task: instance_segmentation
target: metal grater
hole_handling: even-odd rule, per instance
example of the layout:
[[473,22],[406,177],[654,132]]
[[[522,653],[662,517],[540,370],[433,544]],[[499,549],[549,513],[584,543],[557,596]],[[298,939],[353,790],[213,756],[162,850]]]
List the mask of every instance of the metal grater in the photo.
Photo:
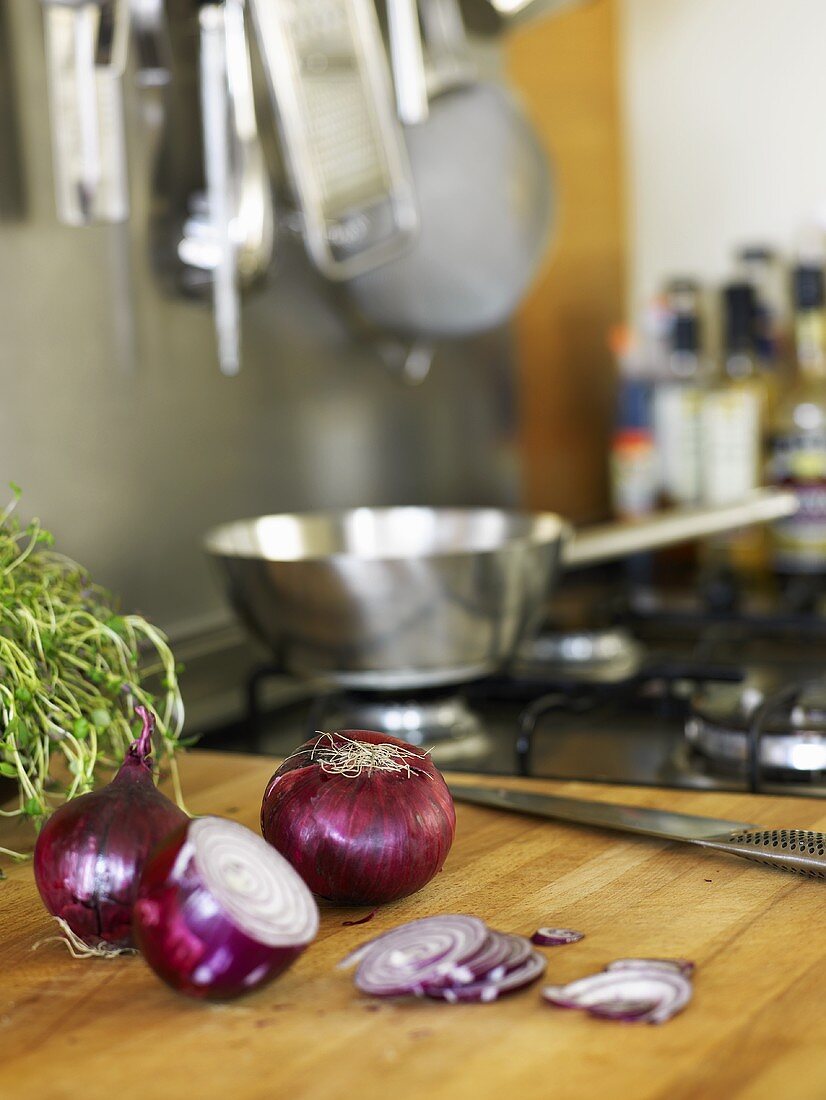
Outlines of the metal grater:
[[363,273],[394,257],[408,244],[417,228],[415,200],[403,137],[394,110],[383,44],[372,0],[248,0],[296,193],[302,211],[307,249],[315,265],[331,279],[345,279]]
[[128,193],[121,79],[124,70],[128,24],[121,0],[43,0],[56,204],[58,217],[66,225],[79,226],[99,222],[120,222],[128,217]]

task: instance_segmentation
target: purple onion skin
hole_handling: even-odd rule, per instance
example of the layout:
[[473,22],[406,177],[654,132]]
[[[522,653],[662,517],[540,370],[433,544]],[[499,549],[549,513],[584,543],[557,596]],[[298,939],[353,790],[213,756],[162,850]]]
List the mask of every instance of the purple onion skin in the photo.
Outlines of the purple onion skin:
[[[316,895],[343,905],[380,905],[412,894],[427,884],[442,868],[455,836],[455,807],[443,777],[427,756],[414,762],[421,775],[375,771],[354,777],[324,773],[318,762],[296,753],[275,772],[264,793],[261,818],[262,835],[289,861]],[[417,751],[413,746],[380,732],[339,730],[346,738],[374,744],[386,743]],[[319,739],[315,737],[300,747],[309,751]]]
[[38,890],[49,913],[65,919],[75,934],[91,947],[103,942],[118,947],[134,947],[131,920],[140,874],[151,850],[169,833],[188,819],[185,813],[155,788],[148,746],[136,741],[130,748],[120,770],[107,786],[63,803],[45,823],[37,839],[34,854],[34,872]]
[[199,999],[228,1000],[259,987],[283,972],[304,951],[304,946],[275,947],[259,943],[237,928],[221,909],[205,886],[192,858],[178,860],[187,840],[189,822],[163,841],[145,866],[133,912],[133,926],[136,943],[146,962],[164,982],[177,991]]

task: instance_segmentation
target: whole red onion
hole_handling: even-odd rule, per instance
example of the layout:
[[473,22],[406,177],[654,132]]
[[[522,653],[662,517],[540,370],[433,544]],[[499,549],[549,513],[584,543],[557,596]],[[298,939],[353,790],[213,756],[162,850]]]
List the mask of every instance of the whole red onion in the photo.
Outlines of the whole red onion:
[[356,905],[381,904],[409,895],[424,886],[442,867],[455,836],[455,809],[447,785],[427,754],[386,734],[360,730],[321,734],[302,745],[276,770],[264,793],[261,818],[263,837],[289,860],[313,892],[335,902]]
[[227,999],[256,988],[284,971],[316,936],[319,919],[318,908],[309,890],[289,863],[252,831],[235,822],[210,816],[187,823],[166,839],[145,865],[132,917],[136,941],[148,965],[177,991],[199,998]]
[[140,873],[149,854],[157,843],[188,818],[184,812],[157,790],[154,783],[151,755],[154,720],[146,708],[137,707],[144,724],[140,737],[132,743],[116,776],[107,786],[63,803],[45,823],[37,839],[34,854],[34,874],[40,896],[51,915],[65,920],[74,934],[90,947],[103,943],[118,947],[132,947],[131,915]]

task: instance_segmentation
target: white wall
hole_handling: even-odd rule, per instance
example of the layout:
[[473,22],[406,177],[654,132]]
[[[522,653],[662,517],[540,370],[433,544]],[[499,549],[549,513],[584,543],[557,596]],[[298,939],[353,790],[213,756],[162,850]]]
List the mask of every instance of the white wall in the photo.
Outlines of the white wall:
[[629,308],[656,289],[664,276],[694,273],[706,280],[721,281],[731,272],[731,251],[743,242],[766,242],[789,250],[802,224],[826,208],[826,0],[620,0],[621,10],[630,247]]

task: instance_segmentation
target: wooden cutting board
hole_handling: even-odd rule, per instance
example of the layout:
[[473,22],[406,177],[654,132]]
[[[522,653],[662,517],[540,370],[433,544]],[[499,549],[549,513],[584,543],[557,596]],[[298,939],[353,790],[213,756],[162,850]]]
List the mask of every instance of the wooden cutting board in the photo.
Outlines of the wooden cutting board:
[[[0,884],[0,1097],[61,1098],[201,1097],[412,1100],[501,1098],[724,1100],[823,1100],[826,1094],[826,885],[690,848],[459,805],[457,840],[442,874],[418,895],[381,909],[367,926],[343,926],[366,911],[325,908],[318,940],[283,977],[246,999],[218,1006],[187,1000],[161,984],[139,958],[76,961],[57,942],[32,947],[53,929],[34,888],[30,863],[6,868],[8,878]],[[685,956],[696,961],[695,998],[684,1013],[661,1027],[603,1022],[541,1003],[538,985],[489,1005],[451,1005],[418,1001],[372,1002],[354,991],[351,974],[335,970],[336,962],[362,940],[409,919],[449,911],[478,914],[496,928],[529,934],[541,925],[573,927],[587,934],[579,944],[547,949],[549,981],[562,984],[624,956]],[[824,801],[525,781],[530,788],[782,826],[825,829]],[[226,814],[256,829],[262,790],[274,766],[271,760],[203,752],[187,756],[182,771],[192,812]],[[25,844],[24,830],[2,823],[0,845]]]

